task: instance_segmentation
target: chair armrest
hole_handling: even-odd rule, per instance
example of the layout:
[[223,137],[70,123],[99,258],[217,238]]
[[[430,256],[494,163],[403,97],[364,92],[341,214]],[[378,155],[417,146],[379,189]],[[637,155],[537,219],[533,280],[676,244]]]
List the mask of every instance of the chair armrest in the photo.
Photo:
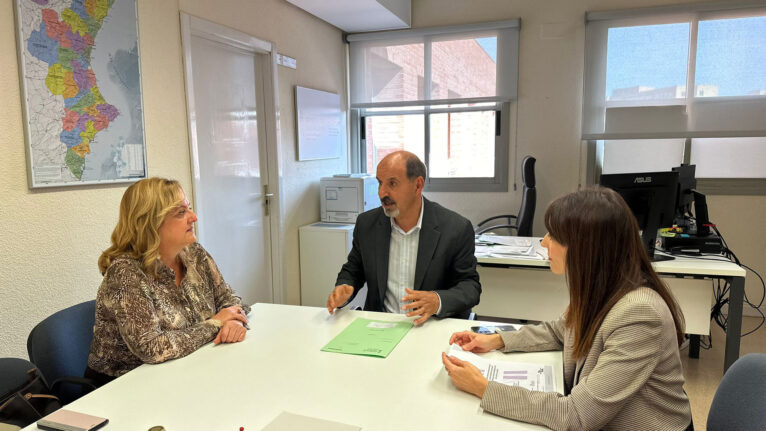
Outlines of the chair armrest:
[[496,229],[513,229],[518,230],[518,228],[516,225],[508,224],[503,224],[501,225],[494,225],[479,229],[476,232],[476,234],[482,234],[489,231]]
[[511,219],[515,219],[518,217],[515,215],[497,215],[499,216],[494,216],[486,219],[476,225],[478,228],[489,221],[502,218],[507,218],[509,224],[511,221]]

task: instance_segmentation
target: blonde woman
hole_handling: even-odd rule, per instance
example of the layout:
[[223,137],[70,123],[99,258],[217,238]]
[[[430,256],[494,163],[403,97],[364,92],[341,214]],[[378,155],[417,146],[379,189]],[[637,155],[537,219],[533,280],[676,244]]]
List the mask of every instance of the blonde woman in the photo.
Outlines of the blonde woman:
[[158,363],[185,356],[212,340],[217,344],[237,342],[245,339],[248,307],[244,305],[224,280],[211,256],[196,241],[193,226],[197,219],[178,181],[155,177],[139,181],[128,188],[122,198],[118,221],[111,238],[112,245],[99,257],[98,266],[104,278],[97,295],[96,320],[86,376],[102,384],[122,375],[144,363]]

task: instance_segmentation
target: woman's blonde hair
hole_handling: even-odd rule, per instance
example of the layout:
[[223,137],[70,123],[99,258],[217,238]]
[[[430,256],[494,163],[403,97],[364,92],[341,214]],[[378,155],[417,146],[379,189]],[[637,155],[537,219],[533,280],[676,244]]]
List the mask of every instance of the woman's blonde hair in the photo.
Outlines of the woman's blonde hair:
[[168,213],[174,210],[181,204],[180,195],[182,189],[178,181],[155,177],[141,180],[128,187],[121,200],[118,222],[111,236],[111,246],[102,253],[98,261],[99,270],[103,275],[116,257],[126,254],[141,261],[144,271],[153,276],[157,275],[156,263],[159,258],[159,252],[160,240],[158,231]]

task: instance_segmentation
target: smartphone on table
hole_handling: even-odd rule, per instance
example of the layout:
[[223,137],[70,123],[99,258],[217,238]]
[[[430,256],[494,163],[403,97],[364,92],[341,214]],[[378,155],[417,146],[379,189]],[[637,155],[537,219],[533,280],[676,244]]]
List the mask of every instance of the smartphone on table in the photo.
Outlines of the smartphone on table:
[[517,329],[511,325],[483,325],[481,326],[475,326],[471,327],[471,331],[480,334],[494,334],[498,331],[514,331]]

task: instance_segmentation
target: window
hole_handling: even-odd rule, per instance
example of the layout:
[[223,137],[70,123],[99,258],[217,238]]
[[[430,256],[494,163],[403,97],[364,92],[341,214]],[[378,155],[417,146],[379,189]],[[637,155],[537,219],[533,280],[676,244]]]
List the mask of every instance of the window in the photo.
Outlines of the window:
[[704,178],[766,178],[766,138],[699,138],[691,140],[691,163],[697,165],[698,176]]
[[708,3],[587,14],[582,138],[596,144],[597,165],[603,173],[613,168],[638,172],[650,159],[667,158],[678,159],[679,147],[684,161],[698,164],[697,178],[766,178],[766,168],[758,167],[746,161],[763,159],[766,149],[766,124],[763,120],[766,109],[766,19],[766,8],[744,4]]
[[365,172],[374,173],[379,160],[388,154],[400,150],[407,150],[417,155],[421,160],[425,160],[424,123],[422,114],[409,114],[405,115],[390,115],[370,116],[364,117],[365,127],[365,133],[364,137],[366,142],[365,155]]
[[434,178],[494,178],[495,174],[494,163],[495,153],[494,149],[496,118],[496,111],[487,111],[483,110],[470,112],[449,112],[430,114],[429,133],[431,143],[429,157],[431,169],[430,176]]
[[598,156],[601,161],[601,174],[613,174],[643,172],[657,172],[670,171],[684,162],[684,139],[656,139],[652,140],[612,140],[598,141]]
[[704,20],[699,22],[695,78],[698,97],[766,96],[766,24],[766,16],[754,16],[752,17]]
[[674,23],[670,24],[609,28],[607,42],[606,90],[605,95],[607,106],[624,106],[654,104],[676,104],[685,99],[685,87],[687,76],[687,68],[686,59],[688,55],[689,39],[689,23]]
[[510,102],[516,98],[518,43],[518,20],[458,27],[446,27],[349,35],[350,49],[352,128],[359,156],[357,170],[374,173],[379,160],[391,152],[403,149],[417,154],[428,166],[427,189],[433,191],[507,191]]
[[[485,103],[489,106],[467,106],[461,109],[473,108],[473,110],[462,111],[451,109],[445,111],[434,108],[418,107],[406,113],[369,109],[363,110],[364,132],[362,136],[365,156],[364,165],[366,172],[374,173],[378,162],[389,153],[400,150],[406,150],[414,153],[423,160],[429,160],[429,179],[476,179],[493,180],[498,169],[495,165],[497,136],[497,121],[502,109],[496,110],[495,103]],[[425,142],[427,135],[430,143],[427,158]]]

